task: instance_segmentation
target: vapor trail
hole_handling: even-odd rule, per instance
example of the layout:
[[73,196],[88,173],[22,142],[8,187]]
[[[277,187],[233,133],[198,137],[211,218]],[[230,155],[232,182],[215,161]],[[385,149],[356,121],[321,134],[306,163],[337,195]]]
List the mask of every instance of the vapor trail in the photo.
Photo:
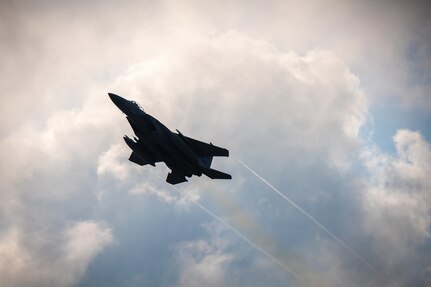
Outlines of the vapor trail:
[[278,194],[295,208],[308,218],[311,221],[321,229],[324,231],[338,243],[346,249],[353,255],[372,270],[376,274],[383,279],[385,277],[376,269],[361,256],[340,239],[335,235],[331,232],[323,225],[292,200],[285,195],[276,188],[261,176],[242,161],[238,158],[235,157],[238,161],[240,163],[253,174],[257,177],[274,191]]
[[301,276],[291,269],[286,265],[275,257],[249,239],[239,231],[232,226],[221,218],[212,212],[197,201],[194,200],[177,187],[175,186],[171,186],[174,188],[180,193],[188,199],[194,204],[209,215],[221,223],[257,250],[264,254],[280,267],[286,271],[291,274],[297,279],[305,284],[305,280]]

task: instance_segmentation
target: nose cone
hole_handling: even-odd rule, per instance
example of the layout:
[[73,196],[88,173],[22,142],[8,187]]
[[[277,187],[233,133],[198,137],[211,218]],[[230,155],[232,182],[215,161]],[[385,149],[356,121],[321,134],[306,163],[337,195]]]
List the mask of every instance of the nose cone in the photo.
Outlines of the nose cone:
[[108,94],[110,98],[116,106],[120,108],[121,109],[122,105],[123,107],[126,100],[123,98],[119,96],[112,93],[108,93]]
[[109,96],[113,103],[124,113],[126,113],[128,100],[125,99],[117,95],[112,93],[108,93]]

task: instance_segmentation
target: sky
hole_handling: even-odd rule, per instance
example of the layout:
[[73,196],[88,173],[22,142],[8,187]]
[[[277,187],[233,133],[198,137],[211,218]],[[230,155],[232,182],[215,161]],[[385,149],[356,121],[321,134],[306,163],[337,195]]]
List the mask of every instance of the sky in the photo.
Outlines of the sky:
[[[0,163],[0,286],[179,286],[431,286],[431,14],[427,1],[289,1],[86,1],[21,1],[0,2]],[[133,134],[123,114],[109,101],[108,91],[136,101],[170,129],[229,149],[231,157],[214,159],[212,167],[232,174],[232,180],[211,180],[203,176],[173,187],[164,181],[169,170],[163,163],[154,167],[140,167],[128,161],[130,151],[121,137]]]

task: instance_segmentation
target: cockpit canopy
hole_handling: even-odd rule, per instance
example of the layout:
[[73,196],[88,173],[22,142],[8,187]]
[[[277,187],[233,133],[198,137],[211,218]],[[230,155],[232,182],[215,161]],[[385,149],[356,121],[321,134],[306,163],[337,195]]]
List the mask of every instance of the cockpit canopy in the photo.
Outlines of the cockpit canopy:
[[140,109],[143,111],[145,110],[136,102],[134,101],[130,101]]

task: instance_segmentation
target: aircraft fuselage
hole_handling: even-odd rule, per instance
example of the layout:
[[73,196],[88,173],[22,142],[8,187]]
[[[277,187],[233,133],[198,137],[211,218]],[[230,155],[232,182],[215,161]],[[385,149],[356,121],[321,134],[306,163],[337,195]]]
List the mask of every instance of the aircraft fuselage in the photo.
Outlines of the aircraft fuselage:
[[[186,181],[185,177],[190,177],[193,175],[201,176],[203,172],[211,178],[231,178],[231,176],[215,170],[210,169],[211,162],[213,156],[228,156],[228,151],[210,144],[209,145],[184,136],[179,132],[175,134],[159,121],[155,118],[145,112],[136,102],[127,100],[119,96],[113,94],[109,94],[110,98],[115,104],[126,116],[137,138],[133,140],[125,136],[124,139],[126,143],[133,151],[136,155],[132,154],[130,160],[140,165],[149,164],[155,166],[155,163],[162,161],[174,172],[168,175],[168,182],[174,184],[179,182]],[[213,150],[214,154],[208,154],[198,156],[195,151],[197,142],[198,145],[206,145]]]

